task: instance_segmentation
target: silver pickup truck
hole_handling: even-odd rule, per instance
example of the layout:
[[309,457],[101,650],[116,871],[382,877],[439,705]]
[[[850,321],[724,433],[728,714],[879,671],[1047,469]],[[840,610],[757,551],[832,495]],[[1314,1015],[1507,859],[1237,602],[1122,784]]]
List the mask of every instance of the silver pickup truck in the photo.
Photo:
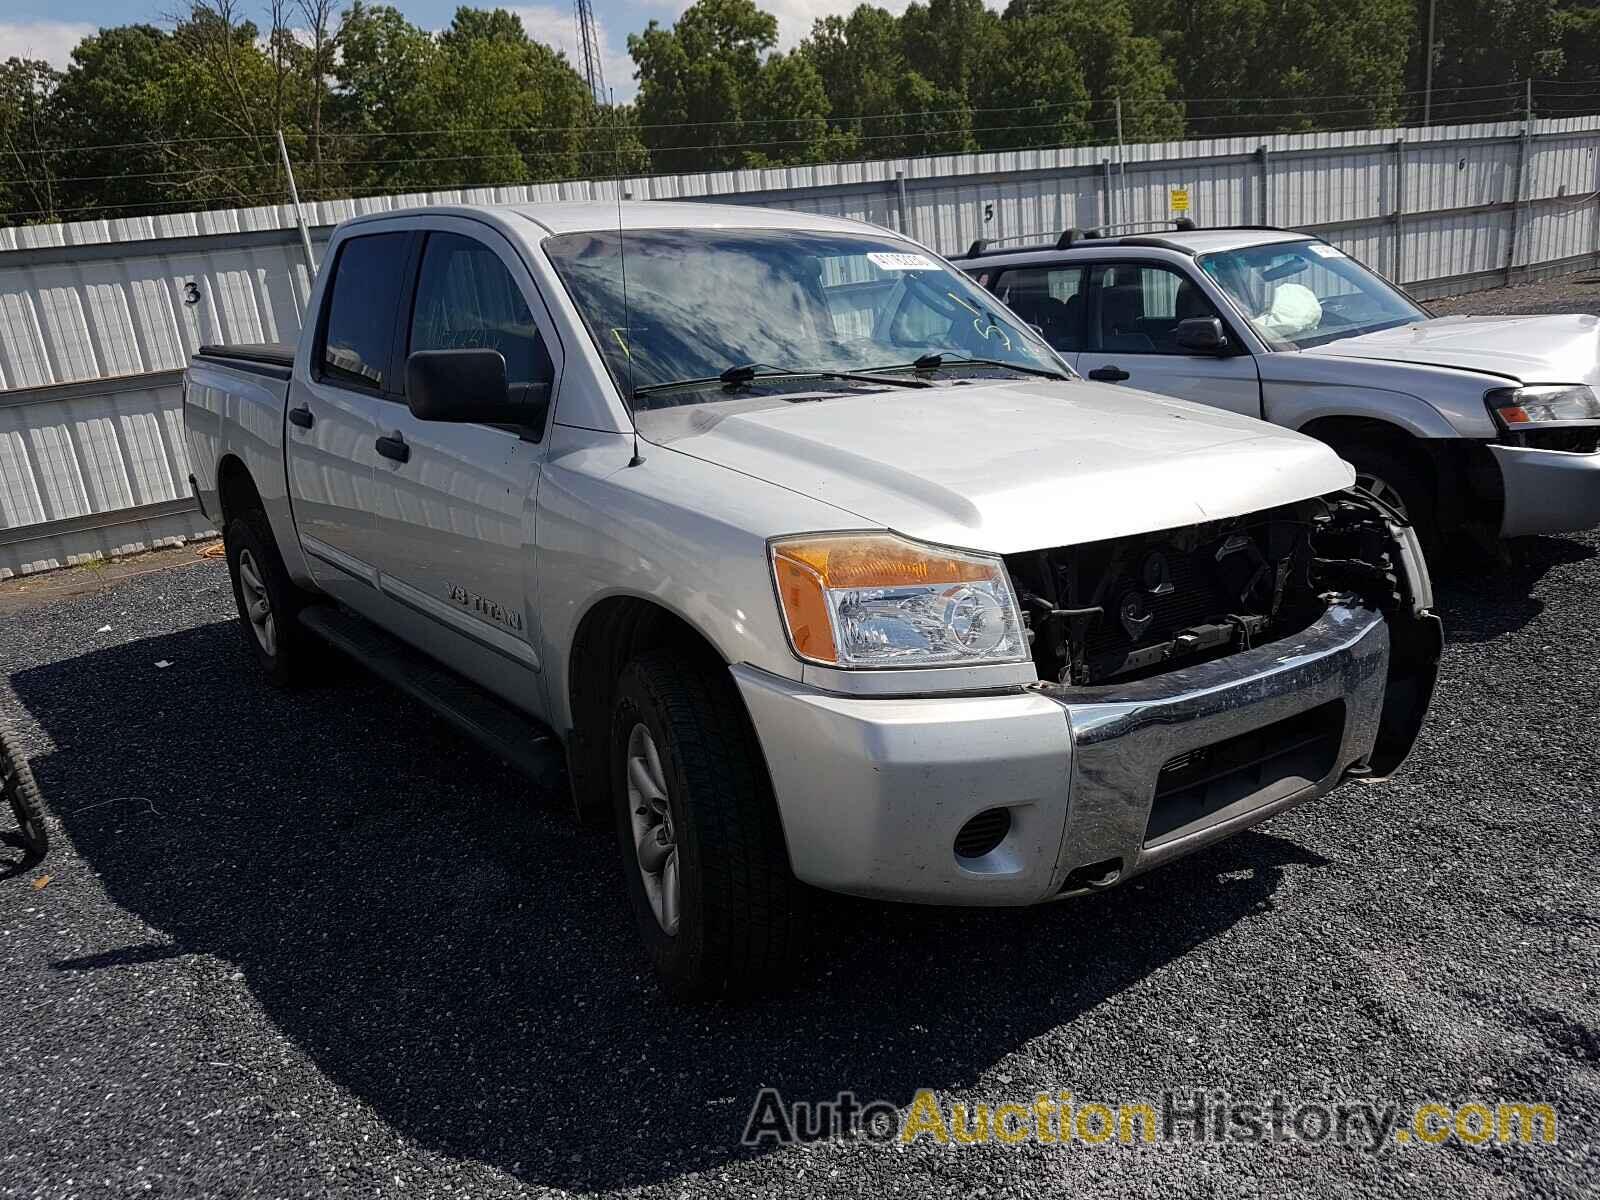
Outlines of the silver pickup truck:
[[1091,379],[1166,394],[1265,419],[1326,441],[1357,469],[1359,484],[1408,516],[1431,553],[1459,529],[1486,541],[1518,535],[1582,531],[1600,524],[1600,317],[1584,314],[1434,318],[1408,296],[1330,243],[1286,229],[1200,228],[1182,220],[1173,228],[1116,236],[1074,229],[1040,246],[976,242],[956,261],[1038,330],[1066,361]]
[[274,682],[293,683],[332,642],[529,772],[564,766],[579,819],[615,828],[637,925],[656,969],[679,996],[724,996],[767,986],[797,959],[812,888],[941,905],[1027,905],[1101,890],[1356,778],[1386,777],[1408,755],[1430,700],[1442,638],[1417,537],[1401,516],[1353,487],[1354,471],[1321,442],[1238,415],[1083,381],[1023,322],[964,275],[889,231],[854,222],[724,205],[581,204],[402,211],[353,219],[334,231],[298,347],[204,347],[187,371],[184,406],[197,498],[222,527],[247,646]]

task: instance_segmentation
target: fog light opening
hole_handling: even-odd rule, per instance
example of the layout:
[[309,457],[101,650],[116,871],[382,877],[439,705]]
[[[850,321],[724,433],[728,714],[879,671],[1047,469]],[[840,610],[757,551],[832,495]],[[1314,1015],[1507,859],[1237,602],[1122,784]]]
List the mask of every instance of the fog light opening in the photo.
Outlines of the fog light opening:
[[1000,807],[984,810],[967,821],[957,834],[954,843],[954,852],[959,859],[978,859],[990,853],[998,847],[1010,831],[1012,822],[1009,808]]

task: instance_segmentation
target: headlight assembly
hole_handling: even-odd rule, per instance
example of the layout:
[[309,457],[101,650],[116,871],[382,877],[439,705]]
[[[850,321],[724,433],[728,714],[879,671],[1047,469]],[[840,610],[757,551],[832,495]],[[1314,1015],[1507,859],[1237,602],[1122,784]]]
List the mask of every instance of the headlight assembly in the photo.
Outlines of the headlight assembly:
[[1570,385],[1542,385],[1492,391],[1485,397],[1490,409],[1505,429],[1512,431],[1537,426],[1600,422],[1600,399],[1590,387],[1580,384]]
[[771,542],[770,555],[780,604],[791,645],[804,660],[847,668],[899,668],[1019,662],[1028,659],[1027,642],[1015,596],[1004,564],[999,558],[925,545],[887,534],[836,534],[785,538]]

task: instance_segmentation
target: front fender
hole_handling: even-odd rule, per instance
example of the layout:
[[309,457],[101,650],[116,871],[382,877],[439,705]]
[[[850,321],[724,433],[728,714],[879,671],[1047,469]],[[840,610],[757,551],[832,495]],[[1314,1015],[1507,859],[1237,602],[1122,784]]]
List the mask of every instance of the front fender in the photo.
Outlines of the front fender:
[[570,681],[572,649],[584,616],[608,597],[631,596],[646,600],[675,615],[707,641],[728,664],[747,663],[775,675],[799,680],[802,666],[790,650],[779,614],[766,551],[767,538],[781,533],[860,527],[860,520],[829,505],[663,447],[640,442],[641,460],[634,465],[634,436],[554,425],[537,495],[537,550],[534,585],[551,722],[558,730],[573,727]]
[[1440,410],[1423,398],[1404,392],[1334,383],[1309,381],[1293,383],[1263,382],[1263,415],[1269,422],[1299,431],[1318,420],[1338,418],[1381,421],[1421,439],[1455,439],[1464,436]]

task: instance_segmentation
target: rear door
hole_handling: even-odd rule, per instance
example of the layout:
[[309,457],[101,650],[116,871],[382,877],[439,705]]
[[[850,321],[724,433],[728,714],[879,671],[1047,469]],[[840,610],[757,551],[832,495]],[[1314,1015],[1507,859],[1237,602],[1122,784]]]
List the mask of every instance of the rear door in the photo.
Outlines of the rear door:
[[[531,712],[543,709],[534,646],[534,498],[548,416],[526,427],[423,421],[413,416],[405,402],[403,391],[384,406],[377,419],[387,449],[377,458],[374,554],[382,594],[395,605],[385,622],[399,634]],[[512,245],[488,227],[466,219],[431,218],[422,239],[398,338],[397,362],[415,351],[489,347],[506,359],[508,384],[556,381],[561,353],[533,280]]]
[[[1086,377],[1203,403],[1254,417],[1261,417],[1260,383],[1256,360],[1198,284],[1173,267],[1148,261],[1098,262],[1091,267],[1084,297],[1085,343],[1075,365]],[[1182,319],[1219,316],[1237,353],[1224,357],[1191,353],[1176,345],[1176,326]]]
[[375,447],[378,411],[391,407],[385,392],[394,385],[391,360],[398,302],[413,240],[409,232],[385,232],[344,238],[326,269],[332,271],[315,324],[306,331],[314,340],[307,376],[297,374],[290,388],[286,430],[286,468],[296,527],[314,580],[328,593],[366,612],[375,601],[376,570],[372,554]]

